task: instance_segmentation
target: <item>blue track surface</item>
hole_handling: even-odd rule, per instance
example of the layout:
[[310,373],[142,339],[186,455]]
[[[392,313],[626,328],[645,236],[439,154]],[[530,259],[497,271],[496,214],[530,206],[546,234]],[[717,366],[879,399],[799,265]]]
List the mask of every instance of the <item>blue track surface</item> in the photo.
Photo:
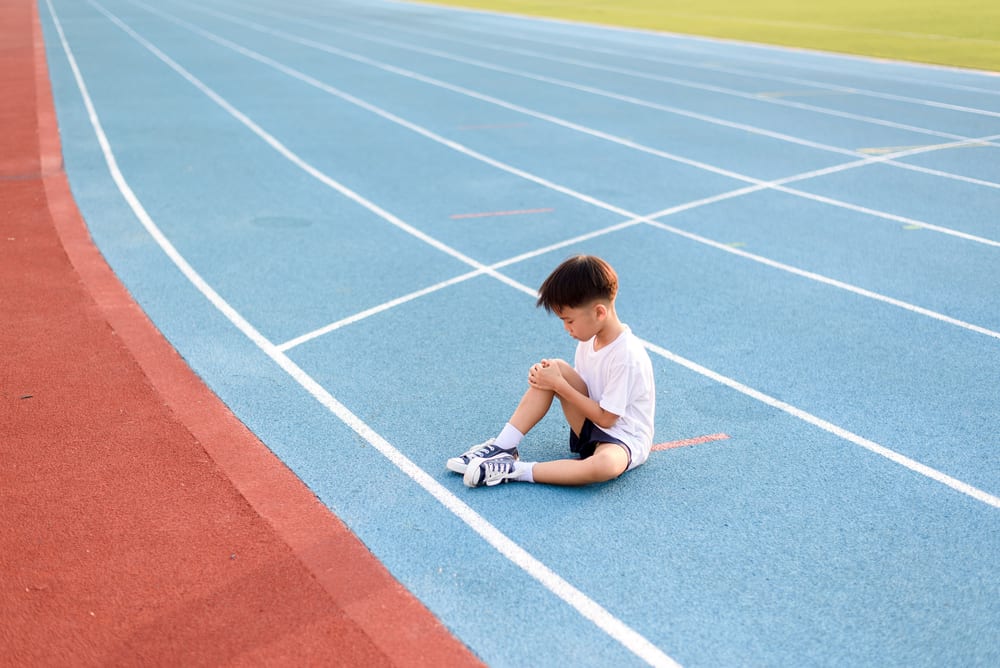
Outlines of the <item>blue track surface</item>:
[[[100,250],[147,313],[204,380],[448,627],[490,665],[976,665],[1000,665],[1000,91],[997,75],[388,2],[159,2],[42,0],[41,9],[66,164],[75,196]],[[579,490],[517,484],[471,491],[444,469],[444,459],[496,433],[518,402],[528,366],[542,357],[571,357],[574,345],[556,320],[533,307],[532,291],[560,260],[577,251],[600,254],[621,274],[620,315],[650,346],[658,385],[657,443],[725,432],[730,439],[652,453],[649,463],[611,483]],[[530,460],[563,457],[567,428],[555,414],[528,436],[522,451]]]

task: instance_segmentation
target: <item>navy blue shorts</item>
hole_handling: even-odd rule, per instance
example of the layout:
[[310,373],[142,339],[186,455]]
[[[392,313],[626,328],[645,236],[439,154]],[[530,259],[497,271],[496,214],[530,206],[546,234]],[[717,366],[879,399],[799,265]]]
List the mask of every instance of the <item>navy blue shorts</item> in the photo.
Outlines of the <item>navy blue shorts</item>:
[[570,430],[570,451],[577,454],[583,459],[590,457],[595,453],[597,445],[604,443],[612,443],[622,446],[628,454],[630,468],[632,460],[632,453],[629,447],[619,439],[609,435],[593,423],[589,418],[586,417],[579,436]]

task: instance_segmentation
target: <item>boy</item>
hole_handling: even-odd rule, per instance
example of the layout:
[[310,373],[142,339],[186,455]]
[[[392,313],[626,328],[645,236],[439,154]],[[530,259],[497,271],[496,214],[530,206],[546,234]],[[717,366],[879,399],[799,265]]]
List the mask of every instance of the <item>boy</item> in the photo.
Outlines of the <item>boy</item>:
[[[564,261],[542,284],[537,305],[559,316],[569,334],[578,341],[573,367],[560,359],[544,359],[529,368],[528,387],[516,410],[499,435],[447,461],[447,469],[464,475],[464,483],[471,487],[492,486],[513,480],[561,485],[581,485],[611,480],[646,461],[652,444],[655,404],[655,389],[651,362],[640,342],[618,318],[615,308],[618,285],[617,273],[603,260],[593,256],[580,255]],[[554,399],[558,398],[571,430],[570,450],[581,458],[534,463],[519,460],[517,447],[525,434],[547,413]]]

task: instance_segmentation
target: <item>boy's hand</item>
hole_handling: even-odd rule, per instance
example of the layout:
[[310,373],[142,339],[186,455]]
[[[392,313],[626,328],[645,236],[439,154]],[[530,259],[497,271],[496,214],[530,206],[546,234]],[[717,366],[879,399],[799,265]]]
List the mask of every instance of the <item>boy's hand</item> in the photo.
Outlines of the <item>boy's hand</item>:
[[542,361],[532,366],[529,371],[528,380],[530,386],[539,389],[551,391],[557,391],[560,385],[564,380],[558,366],[554,360],[543,359]]

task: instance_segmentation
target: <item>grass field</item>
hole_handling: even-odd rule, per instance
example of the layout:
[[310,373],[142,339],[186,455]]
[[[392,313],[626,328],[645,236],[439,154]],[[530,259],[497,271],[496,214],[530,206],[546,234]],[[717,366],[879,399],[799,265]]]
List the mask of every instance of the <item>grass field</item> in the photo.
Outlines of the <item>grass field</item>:
[[639,0],[433,0],[435,4],[471,7],[597,23],[717,37],[995,71],[1000,71],[1000,2],[993,0],[843,0],[839,2],[803,2],[796,0]]

